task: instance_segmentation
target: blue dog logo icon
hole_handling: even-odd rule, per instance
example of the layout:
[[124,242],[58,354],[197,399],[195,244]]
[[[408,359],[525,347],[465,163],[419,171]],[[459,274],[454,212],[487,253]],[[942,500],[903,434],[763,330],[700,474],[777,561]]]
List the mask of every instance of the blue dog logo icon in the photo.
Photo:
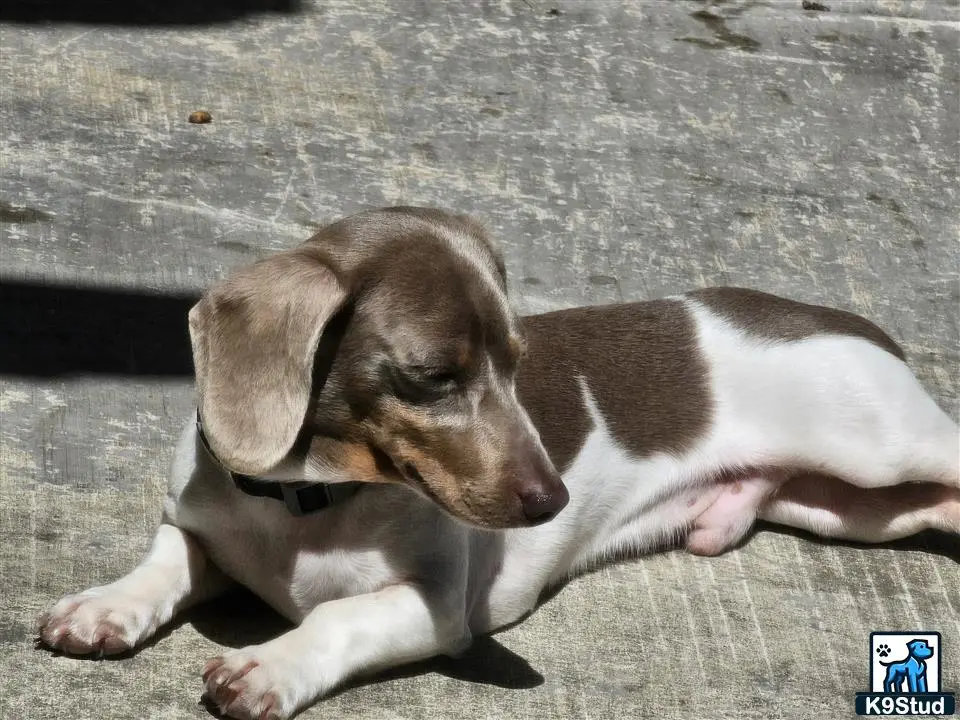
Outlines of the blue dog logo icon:
[[955,714],[955,694],[941,691],[942,659],[942,639],[939,632],[871,632],[870,676],[871,680],[871,691],[856,693],[856,712],[860,715],[941,717]]
[[[887,668],[884,683],[884,691],[888,693],[908,692],[913,693],[927,693],[927,665],[925,661],[934,655],[934,649],[926,639],[914,639],[906,644],[908,654],[903,660],[891,662],[880,660],[881,664]],[[882,644],[878,649],[878,655],[882,656],[889,653],[888,646]]]

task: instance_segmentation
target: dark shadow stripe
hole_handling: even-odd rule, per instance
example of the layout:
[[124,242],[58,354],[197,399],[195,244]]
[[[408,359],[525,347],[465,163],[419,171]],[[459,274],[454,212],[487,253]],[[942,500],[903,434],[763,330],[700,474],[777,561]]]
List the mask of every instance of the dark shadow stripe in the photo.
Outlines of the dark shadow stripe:
[[187,325],[188,311],[200,296],[193,294],[164,294],[130,290],[33,283],[0,280],[0,374],[33,377],[45,377],[84,374],[190,377],[194,374]]

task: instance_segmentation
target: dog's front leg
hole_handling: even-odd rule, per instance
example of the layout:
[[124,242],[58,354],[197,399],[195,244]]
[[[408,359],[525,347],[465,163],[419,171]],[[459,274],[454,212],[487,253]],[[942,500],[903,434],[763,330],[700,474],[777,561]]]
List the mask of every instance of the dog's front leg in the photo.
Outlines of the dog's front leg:
[[158,530],[149,553],[133,571],[115,582],[64,597],[41,617],[38,624],[39,638],[48,647],[74,654],[115,654],[129,650],[145,641],[178,612],[219,593],[230,583],[212,563],[194,538],[174,525],[163,523]]
[[211,660],[203,671],[205,694],[219,706],[222,713],[243,720],[282,720],[324,694],[349,677],[463,649],[470,639],[465,619],[463,594],[429,590],[417,584],[396,584],[373,593],[324,602],[309,613],[300,626],[269,642],[245,648]]

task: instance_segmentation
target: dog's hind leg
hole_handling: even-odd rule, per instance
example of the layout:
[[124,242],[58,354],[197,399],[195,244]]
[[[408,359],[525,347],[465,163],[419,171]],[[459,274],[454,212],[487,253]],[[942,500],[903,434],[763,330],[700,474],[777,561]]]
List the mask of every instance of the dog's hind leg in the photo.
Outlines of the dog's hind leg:
[[826,537],[872,543],[884,542],[906,537],[930,528],[960,534],[960,488],[953,488],[934,483],[911,483],[879,488],[862,488],[832,477],[806,473],[788,480],[760,509],[760,518],[771,522],[801,529]]
[[960,489],[960,432],[955,421],[939,408],[904,361],[891,352],[863,338],[843,335],[819,335],[792,342],[761,343],[704,312],[700,318],[701,350],[710,362],[714,409],[714,441],[721,467],[777,468],[820,472],[864,488],[878,488],[908,482],[933,482]]
[[848,382],[847,397],[825,412],[817,443],[808,447],[805,456],[818,462],[805,464],[820,469],[817,473],[805,472],[791,477],[761,509],[760,518],[806,530],[819,535],[862,542],[884,542],[906,537],[930,528],[960,534],[960,431],[954,421],[932,400],[905,364],[885,352],[864,346],[858,362],[849,362],[858,375]]
[[899,673],[892,669],[888,669],[884,684],[884,691],[888,693],[895,693],[900,692],[900,688],[902,679]]
[[[834,370],[823,368],[823,377],[811,377],[810,384],[821,383],[835,393],[836,401],[823,405],[819,420],[821,426],[814,434],[814,443],[804,448],[798,458],[805,467],[836,477],[863,488],[878,488],[907,483],[937,483],[960,491],[960,429],[925,390],[906,364],[883,351],[863,343],[856,351],[846,350],[846,359],[838,352],[838,360],[844,360],[848,367]],[[852,375],[846,379],[829,376],[845,372]]]
[[163,523],[157,532],[151,549],[140,565],[127,575],[115,582],[63,598],[41,617],[38,624],[39,640],[48,647],[72,654],[115,654],[125,652],[142,643],[179,611],[218,594],[231,584],[209,560],[195,539],[175,525]]
[[750,531],[755,523],[760,507],[784,479],[776,470],[768,474],[743,477],[721,484],[717,496],[706,509],[697,516],[685,541],[686,549],[694,555],[712,556],[721,554],[738,544]]

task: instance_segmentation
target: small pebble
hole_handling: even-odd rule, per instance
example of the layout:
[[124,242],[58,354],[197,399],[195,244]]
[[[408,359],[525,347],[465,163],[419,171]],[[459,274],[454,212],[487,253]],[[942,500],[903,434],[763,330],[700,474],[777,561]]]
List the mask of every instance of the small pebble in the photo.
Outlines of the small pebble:
[[204,124],[212,122],[212,116],[209,112],[201,110],[193,112],[189,115],[188,120],[190,123],[197,124]]

